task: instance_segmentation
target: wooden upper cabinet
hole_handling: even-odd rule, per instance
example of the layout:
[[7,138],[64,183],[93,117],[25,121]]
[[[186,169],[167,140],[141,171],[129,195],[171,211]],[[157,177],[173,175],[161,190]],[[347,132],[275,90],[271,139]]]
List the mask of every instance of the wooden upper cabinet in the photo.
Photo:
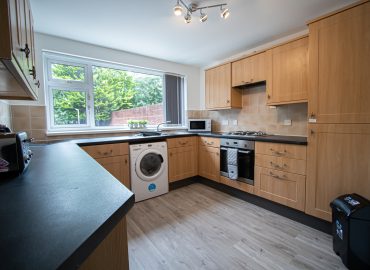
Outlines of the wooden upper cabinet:
[[266,68],[265,53],[261,53],[233,62],[232,65],[232,86],[234,87],[254,83],[264,81],[266,80]]
[[331,221],[331,213],[330,202],[340,195],[351,193],[356,193],[370,200],[370,124],[309,124],[309,131],[307,153],[307,169],[306,192],[306,213],[326,220]]
[[269,67],[267,94],[267,105],[274,105],[307,102],[308,94],[308,37],[302,38],[274,48],[267,51],[266,53],[266,57]]
[[37,85],[39,85],[35,71],[35,50],[33,24],[33,19],[32,14],[28,0],[9,0],[0,2],[0,29],[2,38],[0,40],[0,99],[14,99],[33,100],[37,99]]
[[310,82],[309,89],[309,114],[312,119],[318,123],[370,123],[370,78],[369,74],[370,52],[370,3],[366,2],[351,8],[314,22],[309,25]]
[[241,90],[232,88],[231,85],[231,64],[230,63],[219,66],[206,70],[205,75],[205,95],[206,109],[213,110],[221,109],[240,108],[242,107],[242,101]]

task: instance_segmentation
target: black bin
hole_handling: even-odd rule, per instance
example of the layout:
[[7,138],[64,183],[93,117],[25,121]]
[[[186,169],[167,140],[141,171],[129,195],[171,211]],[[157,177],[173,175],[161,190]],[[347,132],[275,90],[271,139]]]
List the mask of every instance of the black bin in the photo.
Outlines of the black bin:
[[366,199],[356,194],[347,194],[339,197],[330,203],[332,210],[332,223],[333,245],[334,252],[341,257],[343,263],[350,269],[370,269],[370,202]]

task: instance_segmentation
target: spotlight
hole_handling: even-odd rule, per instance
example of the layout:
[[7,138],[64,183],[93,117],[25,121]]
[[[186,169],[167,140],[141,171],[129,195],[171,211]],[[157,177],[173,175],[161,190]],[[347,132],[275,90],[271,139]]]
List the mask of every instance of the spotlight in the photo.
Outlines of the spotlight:
[[177,3],[173,9],[174,13],[176,16],[180,16],[182,13],[183,9],[181,5],[180,6],[179,1],[177,1]]
[[226,19],[229,17],[230,13],[228,8],[222,9],[222,5],[221,7],[221,15],[220,13],[221,18]]
[[203,22],[207,21],[208,17],[208,15],[202,12],[202,9],[200,12],[200,21]]
[[186,24],[187,22],[187,24],[191,22],[191,16],[189,12],[185,15],[184,20]]

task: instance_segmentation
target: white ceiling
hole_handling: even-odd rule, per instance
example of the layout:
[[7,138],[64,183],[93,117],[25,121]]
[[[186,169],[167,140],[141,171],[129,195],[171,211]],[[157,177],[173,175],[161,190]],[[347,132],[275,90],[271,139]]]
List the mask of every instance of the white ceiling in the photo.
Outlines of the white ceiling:
[[[352,0],[204,0],[192,1],[202,5],[227,3],[230,10],[230,17],[226,20],[221,19],[217,8],[205,10],[208,14],[208,22],[200,23],[198,13],[190,24],[185,24],[182,17],[176,17],[173,13],[173,6],[177,4],[175,0],[74,0],[30,0],[35,23],[35,31],[107,47],[190,65],[205,66],[213,62],[229,57],[280,37],[304,29],[306,21],[355,1]],[[190,4],[189,0],[183,1]]]

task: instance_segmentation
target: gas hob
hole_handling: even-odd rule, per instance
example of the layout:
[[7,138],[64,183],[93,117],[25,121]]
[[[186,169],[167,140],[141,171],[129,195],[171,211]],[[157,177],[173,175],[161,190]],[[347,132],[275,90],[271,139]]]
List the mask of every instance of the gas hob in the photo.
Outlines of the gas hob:
[[231,136],[229,135],[240,136],[267,136],[268,134],[262,131],[229,131],[231,132],[222,133],[222,135],[227,135]]

